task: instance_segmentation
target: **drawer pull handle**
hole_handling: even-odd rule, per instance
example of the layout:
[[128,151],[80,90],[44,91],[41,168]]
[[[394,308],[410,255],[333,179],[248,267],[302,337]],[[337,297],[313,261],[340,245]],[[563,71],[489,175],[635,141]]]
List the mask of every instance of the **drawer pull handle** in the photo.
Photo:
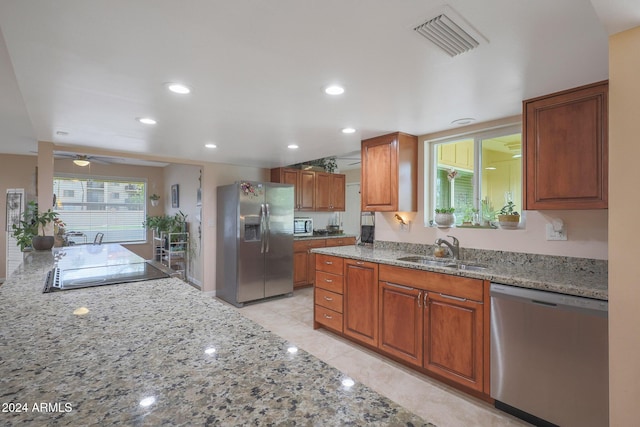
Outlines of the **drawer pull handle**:
[[334,282],[333,281],[332,279],[325,279],[325,282],[330,283]]
[[356,264],[359,265],[364,265],[365,263],[361,261],[356,261]]
[[422,307],[421,305],[422,291],[419,291],[417,298],[418,307],[420,308]]
[[325,264],[330,265],[332,265],[334,263],[330,261],[325,261]]
[[324,318],[328,319],[332,319],[332,316],[325,314],[323,314]]
[[468,300],[465,298],[457,297],[440,293],[439,295],[444,298],[446,298],[462,302],[466,302]]
[[333,301],[333,298],[325,296],[324,295],[324,299],[328,301]]

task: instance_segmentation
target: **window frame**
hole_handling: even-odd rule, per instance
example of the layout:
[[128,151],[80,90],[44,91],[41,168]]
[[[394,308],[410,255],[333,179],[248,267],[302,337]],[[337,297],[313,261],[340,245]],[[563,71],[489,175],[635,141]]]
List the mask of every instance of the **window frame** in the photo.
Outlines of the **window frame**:
[[[147,178],[139,177],[131,177],[111,176],[70,173],[54,173],[54,187],[56,179],[67,179],[88,181],[92,180],[97,181],[106,181],[110,183],[120,183],[124,184],[134,182],[143,184],[142,199],[141,204],[143,207],[143,212],[142,217],[144,222],[148,214],[148,208],[146,203],[149,183]],[[117,243],[130,245],[143,244],[148,244],[148,232],[143,226],[143,239],[137,240],[112,241],[107,243]],[[106,197],[102,204],[109,205],[111,198],[111,192],[104,193]],[[90,187],[88,184],[84,194],[88,197]],[[54,211],[62,214],[65,210],[60,210],[54,207]],[[92,241],[94,239],[87,236],[87,240]],[[59,195],[56,200],[61,200]],[[95,190],[96,188],[91,187]],[[61,214],[61,219],[63,219]],[[54,193],[55,195],[55,186]]]
[[[433,223],[434,210],[436,205],[436,191],[435,187],[437,180],[437,145],[454,142],[466,139],[474,139],[474,156],[473,163],[474,167],[473,190],[473,206],[480,210],[481,206],[482,167],[482,140],[519,133],[522,135],[522,123],[518,122],[482,129],[482,128],[460,133],[424,140],[424,223],[425,227],[430,227]],[[521,183],[525,180],[521,174]]]

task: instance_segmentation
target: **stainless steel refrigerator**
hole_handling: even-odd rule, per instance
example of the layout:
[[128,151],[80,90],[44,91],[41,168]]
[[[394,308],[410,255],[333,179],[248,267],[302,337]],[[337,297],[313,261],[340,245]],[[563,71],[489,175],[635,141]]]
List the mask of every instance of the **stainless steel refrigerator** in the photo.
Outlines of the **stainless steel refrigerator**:
[[293,231],[294,209],[294,190],[293,185],[244,181],[217,187],[217,197],[216,296],[240,308],[246,303],[293,292]]

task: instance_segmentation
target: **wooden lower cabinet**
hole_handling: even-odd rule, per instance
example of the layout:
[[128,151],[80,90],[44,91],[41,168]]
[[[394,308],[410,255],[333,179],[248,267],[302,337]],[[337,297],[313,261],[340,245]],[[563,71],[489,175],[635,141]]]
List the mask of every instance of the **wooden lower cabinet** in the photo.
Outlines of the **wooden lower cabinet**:
[[343,329],[343,271],[344,263],[343,258],[324,255],[316,255],[316,264],[315,268],[316,276],[316,287],[314,291],[314,329],[324,327],[342,333]]
[[423,330],[422,297],[424,292],[416,288],[380,281],[379,286],[379,331],[380,335],[379,348],[387,353],[417,366],[422,366]]
[[344,316],[343,333],[363,343],[373,346],[378,346],[378,264],[350,259],[345,259],[344,264]]
[[306,240],[298,240],[293,242],[293,251],[294,255],[293,262],[293,279],[294,289],[306,286],[313,285],[315,276],[315,254],[310,252],[311,249],[316,248],[325,247],[326,243],[325,239],[310,239]]
[[424,347],[423,366],[426,370],[478,391],[483,390],[483,303],[444,294],[434,293],[428,293],[424,310]]
[[[318,254],[316,262],[316,282],[314,327],[326,326],[356,341],[364,344],[419,370],[490,401],[489,379],[489,306],[488,281],[330,256]],[[341,331],[337,327],[338,318],[342,320]]]

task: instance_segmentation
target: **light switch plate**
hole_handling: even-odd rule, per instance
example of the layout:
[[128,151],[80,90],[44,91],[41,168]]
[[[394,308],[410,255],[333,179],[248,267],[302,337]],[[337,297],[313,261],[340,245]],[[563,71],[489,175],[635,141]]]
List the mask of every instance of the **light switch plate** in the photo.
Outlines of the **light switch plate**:
[[558,231],[554,230],[553,225],[554,224],[546,224],[546,240],[551,241],[566,241],[567,237],[566,228],[564,227]]

